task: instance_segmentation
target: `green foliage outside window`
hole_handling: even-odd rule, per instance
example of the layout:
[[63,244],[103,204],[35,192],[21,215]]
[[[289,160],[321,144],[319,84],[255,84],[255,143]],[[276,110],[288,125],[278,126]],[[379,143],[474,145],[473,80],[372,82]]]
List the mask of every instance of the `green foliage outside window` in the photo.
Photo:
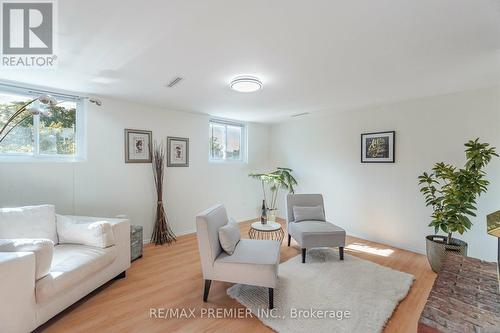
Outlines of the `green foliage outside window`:
[[[40,154],[58,155],[76,155],[76,104],[67,102],[56,106],[45,108],[41,115],[27,118],[15,128],[14,128],[0,145],[0,153],[32,153],[33,149],[36,132],[34,127],[36,117],[38,117],[39,123],[39,150]],[[7,103],[0,104],[0,129],[8,120],[26,101],[16,101],[6,104]],[[20,121],[27,113],[16,118]]]

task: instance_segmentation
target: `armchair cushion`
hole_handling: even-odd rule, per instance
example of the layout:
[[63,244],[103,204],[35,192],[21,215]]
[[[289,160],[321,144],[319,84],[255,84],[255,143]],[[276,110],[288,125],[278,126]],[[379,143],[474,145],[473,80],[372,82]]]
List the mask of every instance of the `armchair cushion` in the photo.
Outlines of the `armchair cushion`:
[[274,288],[277,282],[278,269],[280,258],[280,246],[279,242],[272,240],[241,239],[237,245],[233,254],[229,255],[223,252],[219,255],[214,264],[215,272],[217,280]]
[[35,256],[35,279],[37,280],[44,277],[49,273],[53,257],[54,245],[52,241],[48,239],[0,239],[0,252],[33,252]]
[[49,239],[56,245],[58,241],[56,230],[56,220],[55,207],[52,205],[41,205],[39,206],[29,206],[14,208],[4,208],[0,209],[0,238],[3,239],[23,238],[44,239]]
[[219,228],[219,240],[222,248],[227,254],[232,255],[237,245],[240,240],[240,232],[237,224],[233,223],[229,223]]
[[319,247],[335,247],[339,246],[343,247],[345,244],[345,238],[346,234],[345,230],[329,222],[313,221],[301,221],[303,222],[291,223],[288,226],[288,232],[298,243],[302,248]]
[[315,206],[293,206],[294,221],[297,222],[308,220],[325,221],[325,218],[323,206],[319,205]]
[[57,231],[60,244],[79,244],[104,248],[115,245],[115,240],[112,225],[104,219],[100,221],[78,222],[69,217],[61,215],[57,215]]

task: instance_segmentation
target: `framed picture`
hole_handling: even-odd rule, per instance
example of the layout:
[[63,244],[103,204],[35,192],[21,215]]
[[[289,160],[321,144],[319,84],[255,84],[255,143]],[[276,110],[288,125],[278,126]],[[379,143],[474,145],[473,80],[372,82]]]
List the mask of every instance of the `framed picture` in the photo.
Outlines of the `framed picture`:
[[388,132],[365,133],[361,135],[361,163],[395,163],[395,131],[386,131]]
[[125,163],[152,163],[152,131],[129,129],[125,129]]
[[167,137],[167,152],[168,156],[167,161],[167,167],[189,167],[189,139],[187,138],[171,137]]

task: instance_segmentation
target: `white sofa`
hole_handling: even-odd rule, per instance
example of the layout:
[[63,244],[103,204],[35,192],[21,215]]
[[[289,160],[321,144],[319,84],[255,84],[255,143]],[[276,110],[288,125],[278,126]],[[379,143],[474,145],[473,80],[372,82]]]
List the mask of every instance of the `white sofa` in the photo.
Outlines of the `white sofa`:
[[118,219],[57,215],[53,205],[0,209],[0,332],[30,332],[63,310],[105,283],[117,277],[125,277],[125,272],[130,266],[130,225],[128,220]]

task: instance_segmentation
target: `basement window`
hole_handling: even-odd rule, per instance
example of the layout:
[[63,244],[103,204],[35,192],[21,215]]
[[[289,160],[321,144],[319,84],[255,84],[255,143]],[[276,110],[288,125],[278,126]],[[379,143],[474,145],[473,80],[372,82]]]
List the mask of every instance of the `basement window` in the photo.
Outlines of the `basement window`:
[[212,162],[246,162],[246,124],[229,121],[216,119],[209,120],[209,160]]
[[82,100],[77,97],[47,93],[56,99],[57,104],[53,106],[43,104],[38,101],[33,102],[28,108],[38,109],[41,113],[32,115],[28,110],[16,117],[5,127],[12,115],[24,105],[44,94],[26,89],[0,86],[0,131],[4,128],[0,136],[0,161],[11,161],[16,162],[40,160],[55,161],[74,161],[82,158],[83,135],[82,120]]

